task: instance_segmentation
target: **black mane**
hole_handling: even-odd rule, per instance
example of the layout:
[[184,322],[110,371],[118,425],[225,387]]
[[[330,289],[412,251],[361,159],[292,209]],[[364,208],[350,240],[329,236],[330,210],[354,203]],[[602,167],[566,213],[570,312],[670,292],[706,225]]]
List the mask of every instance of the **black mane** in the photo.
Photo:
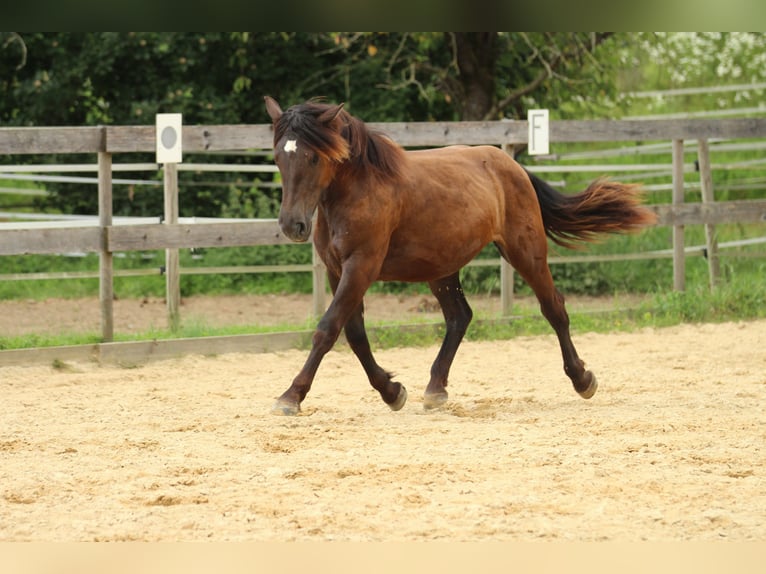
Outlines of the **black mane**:
[[275,144],[288,134],[293,134],[313,151],[331,161],[348,164],[351,169],[368,171],[382,179],[397,179],[400,175],[405,158],[403,149],[384,134],[368,128],[365,123],[342,109],[331,122],[324,123],[318,118],[336,106],[313,100],[293,106],[281,115],[275,126]]

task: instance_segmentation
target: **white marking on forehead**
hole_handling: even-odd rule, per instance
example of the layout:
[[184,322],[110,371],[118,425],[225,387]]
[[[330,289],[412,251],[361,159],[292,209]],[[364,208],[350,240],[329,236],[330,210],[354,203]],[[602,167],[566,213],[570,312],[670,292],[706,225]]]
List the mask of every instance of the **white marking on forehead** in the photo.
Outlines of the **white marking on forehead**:
[[284,151],[288,153],[297,151],[297,140],[289,139],[291,140],[287,140],[284,146]]

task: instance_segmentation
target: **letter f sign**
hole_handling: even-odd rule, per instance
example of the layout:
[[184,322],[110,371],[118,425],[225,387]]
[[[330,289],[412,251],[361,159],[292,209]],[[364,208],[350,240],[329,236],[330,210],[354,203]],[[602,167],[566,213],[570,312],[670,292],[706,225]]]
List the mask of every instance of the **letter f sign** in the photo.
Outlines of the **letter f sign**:
[[528,154],[534,155],[549,154],[549,109],[532,109],[528,111]]

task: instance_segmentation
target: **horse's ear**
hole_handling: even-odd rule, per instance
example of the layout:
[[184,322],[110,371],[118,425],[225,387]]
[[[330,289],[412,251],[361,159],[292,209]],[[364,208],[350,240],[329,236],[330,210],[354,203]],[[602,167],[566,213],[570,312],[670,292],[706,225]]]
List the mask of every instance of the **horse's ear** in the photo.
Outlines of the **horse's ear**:
[[345,103],[341,103],[338,105],[330,108],[321,114],[318,118],[319,123],[327,124],[331,123],[338,115],[341,111]]
[[265,103],[267,111],[273,121],[276,122],[281,116],[283,112],[277,101],[269,96],[264,96]]

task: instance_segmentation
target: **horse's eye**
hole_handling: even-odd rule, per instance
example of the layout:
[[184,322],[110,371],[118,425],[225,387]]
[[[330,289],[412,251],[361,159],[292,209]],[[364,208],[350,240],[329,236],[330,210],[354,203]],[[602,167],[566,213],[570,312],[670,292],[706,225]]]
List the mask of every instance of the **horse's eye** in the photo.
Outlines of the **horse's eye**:
[[312,166],[313,165],[317,165],[319,160],[319,158],[318,154],[314,153],[311,159]]

